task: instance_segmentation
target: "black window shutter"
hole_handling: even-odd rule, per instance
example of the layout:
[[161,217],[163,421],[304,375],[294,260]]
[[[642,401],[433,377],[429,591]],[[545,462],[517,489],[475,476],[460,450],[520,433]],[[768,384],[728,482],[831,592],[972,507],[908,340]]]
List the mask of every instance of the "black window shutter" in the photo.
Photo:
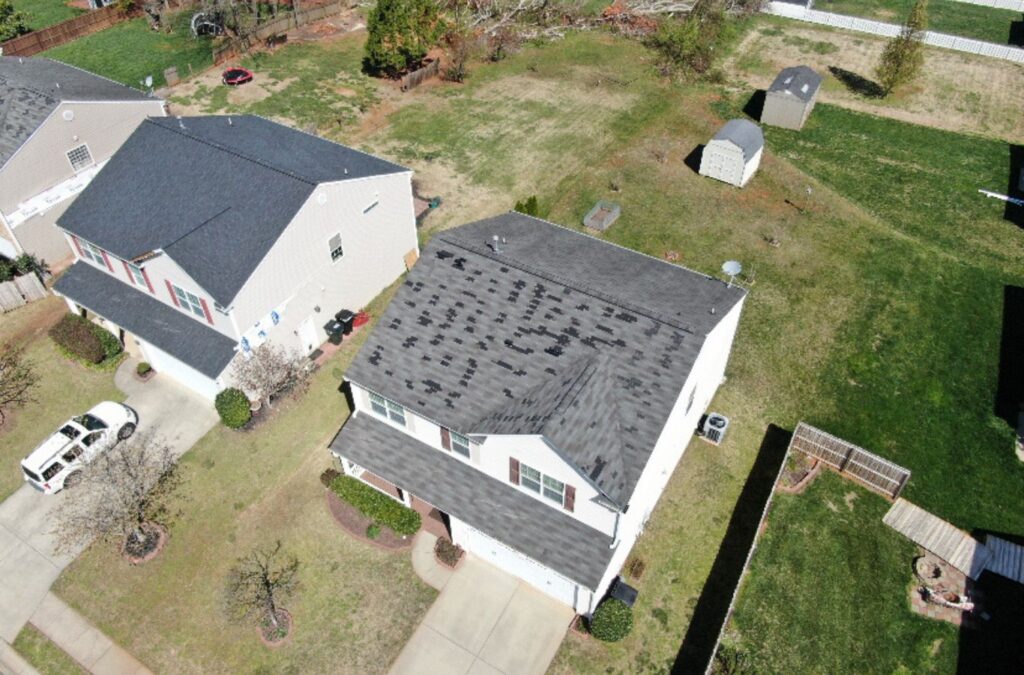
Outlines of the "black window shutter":
[[517,485],[519,484],[520,466],[519,462],[517,459],[510,457],[510,462],[509,466],[510,472],[510,482]]
[[571,485],[565,485],[565,494],[564,509],[570,512],[574,512],[575,492],[575,487]]
[[440,429],[441,437],[441,441],[442,447],[446,450],[451,451],[451,438],[449,429],[442,427]]

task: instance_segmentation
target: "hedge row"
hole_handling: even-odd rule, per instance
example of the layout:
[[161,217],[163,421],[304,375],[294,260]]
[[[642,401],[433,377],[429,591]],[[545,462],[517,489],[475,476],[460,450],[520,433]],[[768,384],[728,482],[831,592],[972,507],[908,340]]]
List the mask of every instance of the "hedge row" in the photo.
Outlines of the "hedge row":
[[420,514],[353,477],[343,475],[334,479],[330,487],[339,497],[353,506],[366,516],[376,522],[389,528],[399,535],[413,535],[420,529],[421,523]]
[[49,332],[50,337],[68,354],[89,363],[97,364],[116,357],[123,351],[123,347],[117,338],[104,328],[73,313],[67,313]]

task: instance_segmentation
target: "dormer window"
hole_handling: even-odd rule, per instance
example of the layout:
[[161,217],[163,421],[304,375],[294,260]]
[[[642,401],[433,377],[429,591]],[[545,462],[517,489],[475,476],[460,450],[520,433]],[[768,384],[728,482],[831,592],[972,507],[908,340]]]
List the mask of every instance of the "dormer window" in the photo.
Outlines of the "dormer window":
[[335,262],[343,256],[343,251],[340,233],[332,237],[329,242],[330,255],[332,262]]
[[200,298],[194,294],[181,288],[176,285],[172,285],[174,293],[177,299],[179,306],[190,311],[197,316],[205,319],[206,315],[202,307]]
[[80,241],[80,248],[84,257],[102,266],[106,267],[106,263],[103,257],[102,250],[90,243],[85,241]]
[[404,427],[406,423],[405,412],[404,408],[398,404],[374,393],[370,393],[369,397],[372,409],[377,415],[390,420]]
[[72,167],[73,171],[77,172],[88,167],[94,163],[87,145],[83,144],[67,152],[67,157]]

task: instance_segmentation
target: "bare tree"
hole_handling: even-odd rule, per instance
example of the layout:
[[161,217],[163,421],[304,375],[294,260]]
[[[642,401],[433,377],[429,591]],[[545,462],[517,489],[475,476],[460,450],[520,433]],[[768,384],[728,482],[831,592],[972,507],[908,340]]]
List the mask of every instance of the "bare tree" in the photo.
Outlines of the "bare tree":
[[38,382],[38,377],[31,362],[25,359],[23,350],[10,345],[0,346],[0,426],[6,421],[6,414],[11,408],[35,401],[31,391]]
[[233,379],[243,391],[252,398],[265,402],[270,408],[272,399],[289,390],[304,385],[308,374],[307,360],[294,350],[288,350],[278,345],[264,343],[252,351],[248,357],[243,356],[236,359],[232,371]]
[[279,619],[280,608],[278,602],[293,593],[297,587],[299,562],[295,556],[282,554],[282,545],[279,539],[273,546],[256,548],[246,556],[239,559],[229,573],[225,589],[225,609],[231,618],[239,620],[258,615],[269,620],[275,629],[280,628]]
[[122,539],[126,553],[137,556],[144,555],[153,549],[159,538],[156,522],[173,516],[171,509],[172,500],[183,482],[175,460],[168,445],[156,440],[151,433],[139,433],[127,441],[123,441],[101,454],[83,468],[80,480],[76,481],[74,497],[65,501],[57,515],[55,531],[59,550],[70,550],[93,539]]

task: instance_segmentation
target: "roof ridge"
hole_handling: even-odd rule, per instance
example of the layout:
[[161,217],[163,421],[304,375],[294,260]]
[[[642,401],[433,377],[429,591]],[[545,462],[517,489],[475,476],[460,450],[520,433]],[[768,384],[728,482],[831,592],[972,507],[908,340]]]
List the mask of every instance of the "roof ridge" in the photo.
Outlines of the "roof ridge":
[[[310,185],[315,186],[320,183],[309,177],[303,176],[270,164],[266,162],[205,138],[201,138],[188,132],[188,128],[184,126],[181,115],[175,117],[147,118],[144,122],[153,124],[158,128],[175,133],[196,142],[203,144],[252,163]],[[179,126],[166,126],[157,120],[178,120]],[[245,114],[238,117],[246,117]],[[230,118],[233,116],[222,116]]]
[[[112,83],[148,97],[149,98],[155,98],[141,90],[135,88],[102,75],[85,69],[70,63],[47,57],[28,57],[31,58],[37,58],[50,61],[86,74]],[[154,99],[158,101],[163,99]]]

